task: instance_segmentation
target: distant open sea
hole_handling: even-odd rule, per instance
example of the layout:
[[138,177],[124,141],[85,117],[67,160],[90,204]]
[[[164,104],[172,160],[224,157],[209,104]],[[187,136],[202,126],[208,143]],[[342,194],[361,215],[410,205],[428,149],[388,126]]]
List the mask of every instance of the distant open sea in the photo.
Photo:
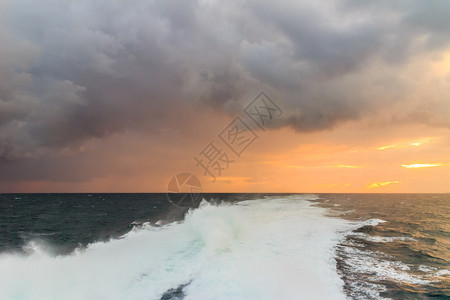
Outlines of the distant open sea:
[[194,299],[198,300],[223,299],[450,299],[450,194],[205,194],[198,208],[183,209],[172,206],[165,194],[0,194],[0,299],[109,299]]

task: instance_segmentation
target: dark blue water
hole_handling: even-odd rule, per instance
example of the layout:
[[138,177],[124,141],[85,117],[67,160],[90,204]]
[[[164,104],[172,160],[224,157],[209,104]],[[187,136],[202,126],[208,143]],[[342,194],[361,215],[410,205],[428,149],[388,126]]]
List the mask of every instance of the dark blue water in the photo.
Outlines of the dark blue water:
[[[84,246],[95,241],[105,241],[113,237],[118,237],[127,232],[139,223],[164,219],[180,218],[179,213],[167,200],[166,194],[32,194],[0,194],[0,251],[22,251],[25,244],[30,240],[38,237],[58,247],[54,248],[64,253],[70,252],[79,246]],[[174,215],[170,215],[173,211]]]

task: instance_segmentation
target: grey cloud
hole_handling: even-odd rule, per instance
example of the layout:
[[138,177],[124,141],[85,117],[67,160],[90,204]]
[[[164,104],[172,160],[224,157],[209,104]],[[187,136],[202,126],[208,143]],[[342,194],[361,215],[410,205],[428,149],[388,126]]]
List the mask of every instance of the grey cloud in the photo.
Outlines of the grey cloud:
[[[332,128],[342,122],[360,118],[379,107],[377,95],[369,95],[362,89],[371,85],[363,77],[372,60],[396,64],[405,63],[417,53],[442,49],[449,44],[448,2],[398,1],[324,1],[313,4],[309,1],[230,1],[226,2],[174,0],[92,1],[51,1],[10,0],[0,3],[0,111],[0,156],[6,161],[35,158],[44,153],[70,147],[76,148],[92,138],[102,138],[125,130],[145,130],[150,132],[172,127],[183,128],[190,120],[182,113],[186,106],[209,107],[235,115],[248,102],[247,96],[264,89],[274,94],[288,111],[277,126],[289,126],[298,131],[312,131]],[[428,122],[426,116],[416,120],[439,126],[448,126],[444,115],[438,122]],[[416,38],[422,34],[426,41],[418,46]]]

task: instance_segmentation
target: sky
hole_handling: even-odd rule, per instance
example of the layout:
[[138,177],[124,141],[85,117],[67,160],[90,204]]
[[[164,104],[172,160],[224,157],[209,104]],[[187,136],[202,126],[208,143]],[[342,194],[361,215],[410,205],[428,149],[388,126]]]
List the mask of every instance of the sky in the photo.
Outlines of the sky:
[[[205,0],[41,0],[0,0],[0,192],[165,192],[172,177],[184,172],[199,177],[204,192],[349,192],[374,193],[409,192],[450,192],[450,1],[282,0],[233,0],[227,1]],[[229,140],[232,130],[237,130],[233,141]]]

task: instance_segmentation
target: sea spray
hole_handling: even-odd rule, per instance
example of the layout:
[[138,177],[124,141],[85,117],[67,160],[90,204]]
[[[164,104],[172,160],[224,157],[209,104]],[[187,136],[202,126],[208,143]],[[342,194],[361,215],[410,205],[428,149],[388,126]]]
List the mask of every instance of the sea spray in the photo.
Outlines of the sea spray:
[[138,227],[118,239],[90,244],[85,248],[81,248],[66,256],[55,256],[35,243],[29,255],[5,254],[0,255],[0,299],[159,299],[168,291],[182,286],[185,299],[297,299],[301,298],[318,299],[344,299],[343,283],[336,271],[334,250],[344,233],[354,226],[347,221],[326,216],[326,209],[313,206],[308,200],[316,199],[315,195],[299,195],[286,197],[274,197],[231,204],[212,205],[205,202],[187,214],[184,221],[158,226],[147,225]]

